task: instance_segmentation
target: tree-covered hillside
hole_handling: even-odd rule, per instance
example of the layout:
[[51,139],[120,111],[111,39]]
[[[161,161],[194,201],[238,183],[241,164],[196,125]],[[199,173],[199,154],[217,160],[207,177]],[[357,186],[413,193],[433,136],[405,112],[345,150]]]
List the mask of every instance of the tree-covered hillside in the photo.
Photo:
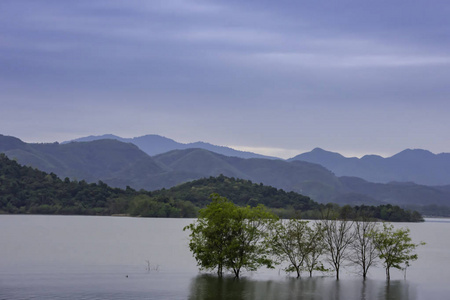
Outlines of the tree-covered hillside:
[[79,181],[66,178],[62,180],[52,173],[49,174],[30,167],[21,166],[16,162],[7,158],[5,154],[0,154],[0,213],[21,214],[64,214],[87,215],[105,215],[122,214],[141,215],[135,211],[143,201],[151,210],[151,214],[146,216],[171,217],[195,217],[197,209],[190,203],[185,203],[181,201],[169,201],[168,199],[150,198],[147,192],[138,192],[130,188],[124,189],[112,188],[101,181],[90,184],[83,180]]
[[[75,142],[64,144],[38,144],[26,143],[16,138],[0,135],[0,153],[4,153],[11,159],[15,159],[19,163],[72,180],[85,180],[88,184],[102,181],[110,186],[124,189],[128,186],[137,190],[143,189],[149,191],[171,188],[183,183],[210,177],[216,177],[222,174],[228,177],[239,178],[308,196],[315,201],[325,204],[331,202],[343,205],[385,205],[390,204],[408,208],[413,205],[425,213],[425,206],[435,205],[449,209],[450,189],[446,187],[433,187],[401,183],[374,184],[356,177],[338,177],[329,170],[320,165],[302,161],[288,161],[268,159],[229,157],[202,149],[175,150],[151,157],[131,143],[124,143],[117,140],[97,140],[89,142]],[[436,210],[438,214],[442,211]]]
[[222,175],[198,180],[179,185],[170,189],[166,189],[150,192],[144,190],[138,191],[128,187],[126,189],[112,188],[102,182],[88,184],[85,180],[78,181],[67,178],[62,180],[52,173],[49,174],[30,167],[22,166],[13,160],[8,159],[5,154],[0,154],[0,213],[65,214],[79,214],[102,215],[124,214],[133,216],[154,217],[195,217],[199,208],[205,207],[210,201],[210,195],[214,193],[224,195],[237,205],[254,207],[262,203],[281,217],[289,217],[318,218],[322,217],[321,211],[332,209],[338,213],[344,218],[355,218],[362,214],[369,215],[375,218],[392,221],[420,221],[422,217],[418,213],[403,210],[397,206],[386,205],[377,207],[365,206],[344,206],[319,204],[308,197],[292,192],[286,192],[282,190],[245,180],[226,177]]

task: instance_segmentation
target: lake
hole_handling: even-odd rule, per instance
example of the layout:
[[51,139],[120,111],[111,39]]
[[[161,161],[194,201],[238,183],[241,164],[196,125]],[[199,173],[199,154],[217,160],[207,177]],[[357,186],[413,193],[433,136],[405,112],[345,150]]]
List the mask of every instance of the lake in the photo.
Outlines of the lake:
[[414,242],[425,241],[426,245],[418,248],[419,259],[407,270],[406,280],[402,271],[392,270],[390,283],[386,283],[384,270],[381,266],[371,269],[368,280],[364,281],[351,268],[341,272],[341,280],[335,281],[333,274],[316,273],[313,279],[305,276],[298,280],[277,269],[273,270],[261,269],[256,272],[245,272],[242,279],[236,280],[231,277],[218,278],[212,274],[199,272],[195,262],[188,248],[188,232],[183,232],[181,228],[194,221],[190,219],[163,219],[116,217],[12,215],[0,215],[0,299],[313,299],[446,299],[450,293],[450,250],[450,219],[429,219],[424,223],[393,223],[397,227],[409,227]]

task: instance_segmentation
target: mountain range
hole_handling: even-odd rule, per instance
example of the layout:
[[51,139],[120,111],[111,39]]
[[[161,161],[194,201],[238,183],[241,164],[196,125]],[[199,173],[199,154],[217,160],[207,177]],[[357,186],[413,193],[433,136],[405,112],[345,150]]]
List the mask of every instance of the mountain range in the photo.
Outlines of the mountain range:
[[385,158],[375,155],[367,155],[360,158],[347,158],[338,153],[331,152],[316,148],[310,152],[301,154],[288,160],[291,161],[300,160],[319,164],[330,170],[338,176],[353,176],[362,178],[368,181],[380,183],[395,182],[412,182],[425,185],[445,185],[450,184],[450,153],[433,154],[429,151],[420,149],[407,149],[391,157]]
[[109,139],[117,140],[126,143],[131,143],[137,146],[146,153],[151,156],[164,153],[173,150],[182,150],[194,148],[199,148],[227,156],[246,158],[256,158],[279,159],[277,158],[249,152],[236,150],[228,147],[214,145],[209,143],[202,142],[186,143],[180,143],[168,138],[158,135],[152,134],[131,138],[124,138],[111,134],[104,134],[106,135],[93,136],[93,135],[63,142],[63,144],[74,142],[86,142],[98,140]]
[[[304,161],[321,165],[331,171],[337,176],[345,176],[358,177],[370,182],[380,183],[399,182],[413,182],[417,184],[434,186],[439,185],[446,185],[450,184],[450,153],[433,154],[429,151],[420,149],[407,149],[394,155],[395,156],[384,158],[377,155],[366,155],[361,158],[352,157],[348,158],[338,153],[327,151],[320,148],[316,148],[311,151],[301,154],[287,160],[290,161]],[[208,143],[201,142],[189,143],[180,143],[168,138],[157,135],[148,135],[132,138],[124,138],[110,134],[105,135],[85,137],[62,143],[89,141],[105,139],[112,139],[133,144],[149,155],[152,156],[175,150],[182,150],[196,148],[203,149],[227,156],[245,158],[254,158],[281,159],[274,157],[266,156],[250,152],[240,151],[227,147],[213,145]]]
[[429,204],[442,205],[450,205],[450,186],[426,186],[409,182],[373,183],[363,179],[351,176],[338,176],[323,166],[295,158],[288,160],[260,158],[243,158],[235,156],[227,156],[199,148],[178,149],[151,156],[134,144],[113,139],[95,139],[91,141],[44,144],[26,143],[17,138],[0,135],[0,151],[21,164],[31,166],[47,172],[53,172],[61,178],[67,178],[96,182],[100,180],[110,185],[123,188],[129,186],[135,189],[153,190],[172,187],[181,183],[205,177],[223,175],[230,177],[245,179],[282,189],[286,191],[294,191],[310,197],[314,200],[324,203],[330,202],[356,204],[370,204],[425,205]]

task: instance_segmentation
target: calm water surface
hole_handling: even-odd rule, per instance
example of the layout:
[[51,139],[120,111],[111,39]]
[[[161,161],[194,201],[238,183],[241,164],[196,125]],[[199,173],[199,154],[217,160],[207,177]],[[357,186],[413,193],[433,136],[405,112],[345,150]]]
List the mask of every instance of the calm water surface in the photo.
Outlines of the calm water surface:
[[282,271],[262,269],[254,273],[244,273],[244,277],[239,280],[228,277],[220,279],[215,276],[199,272],[188,248],[188,233],[181,231],[183,227],[193,221],[185,219],[159,219],[112,217],[62,216],[28,216],[0,215],[0,299],[312,299],[447,299],[450,294],[450,220],[440,219],[430,219],[423,223],[408,224],[404,223],[393,224],[397,227],[409,227],[414,242],[425,241],[428,245],[418,248],[419,259],[408,268],[405,281],[403,272],[393,270],[390,284],[385,281],[382,267],[374,268],[365,282],[351,269],[345,269],[341,274],[342,280],[336,281],[332,275],[317,274],[312,278],[304,277],[299,280],[285,275]]

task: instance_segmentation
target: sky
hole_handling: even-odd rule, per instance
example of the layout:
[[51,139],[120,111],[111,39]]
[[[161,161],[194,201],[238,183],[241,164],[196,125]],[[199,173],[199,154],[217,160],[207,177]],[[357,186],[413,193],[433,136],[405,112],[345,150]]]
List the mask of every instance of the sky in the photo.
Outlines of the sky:
[[244,1],[150,0],[84,0],[72,1],[50,0],[1,0],[0,5],[0,134],[15,136],[27,142],[60,142],[90,135],[113,134],[123,137],[135,137],[147,134],[157,134],[182,142],[204,142],[286,158],[320,147],[349,157],[376,154],[388,157],[407,148],[427,149],[435,153],[450,152],[450,1],[359,1],[248,0]]

